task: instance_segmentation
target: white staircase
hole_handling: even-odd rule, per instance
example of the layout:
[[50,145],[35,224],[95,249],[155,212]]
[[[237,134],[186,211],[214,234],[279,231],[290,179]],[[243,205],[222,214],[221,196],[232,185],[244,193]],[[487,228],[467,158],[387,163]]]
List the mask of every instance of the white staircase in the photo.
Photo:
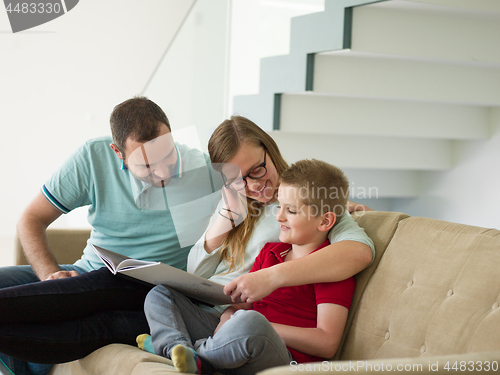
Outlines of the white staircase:
[[371,198],[413,197],[419,195],[419,171],[436,171],[454,168],[454,145],[456,141],[486,139],[490,136],[492,108],[500,107],[500,1],[480,0],[390,0],[378,2],[363,0],[325,0],[325,12],[298,17],[292,20],[290,55],[262,59],[260,95],[235,98],[234,112],[247,116],[272,133],[287,161],[292,162],[304,158],[323,159],[344,169],[355,187],[368,191],[373,186]]

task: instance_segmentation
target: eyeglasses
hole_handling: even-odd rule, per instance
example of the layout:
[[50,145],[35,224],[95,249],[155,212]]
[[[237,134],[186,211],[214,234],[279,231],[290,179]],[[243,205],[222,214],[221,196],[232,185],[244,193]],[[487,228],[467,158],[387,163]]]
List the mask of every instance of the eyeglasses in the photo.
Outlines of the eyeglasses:
[[267,174],[266,161],[267,153],[264,149],[264,162],[251,170],[247,175],[230,180],[226,180],[223,174],[221,172],[224,183],[224,186],[234,191],[239,191],[244,189],[247,185],[246,179],[249,178],[257,180],[263,177]]

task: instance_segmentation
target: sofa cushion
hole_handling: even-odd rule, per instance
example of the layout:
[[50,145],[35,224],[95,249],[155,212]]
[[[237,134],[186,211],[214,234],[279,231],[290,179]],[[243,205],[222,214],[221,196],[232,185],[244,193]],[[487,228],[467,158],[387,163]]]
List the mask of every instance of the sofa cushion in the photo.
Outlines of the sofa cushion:
[[120,344],[112,344],[101,348],[93,352],[81,360],[60,364],[53,367],[49,375],[86,375],[95,374],[118,375],[140,375],[177,373],[170,360],[160,356],[143,351],[136,347]]
[[368,284],[353,318],[340,358],[345,360],[412,357],[454,354],[500,350],[500,335],[491,333],[500,331],[500,231],[468,226],[424,218],[410,218],[400,222],[392,240]]
[[396,212],[388,212],[376,211],[370,212],[360,211],[352,214],[353,219],[364,229],[366,233],[373,241],[375,249],[375,256],[370,266],[355,276],[357,283],[355,292],[352,301],[346,326],[338,349],[334,359],[339,359],[343,345],[359,303],[368,282],[373,274],[379,263],[381,258],[385,251],[395,232],[399,222],[409,217],[409,215]]

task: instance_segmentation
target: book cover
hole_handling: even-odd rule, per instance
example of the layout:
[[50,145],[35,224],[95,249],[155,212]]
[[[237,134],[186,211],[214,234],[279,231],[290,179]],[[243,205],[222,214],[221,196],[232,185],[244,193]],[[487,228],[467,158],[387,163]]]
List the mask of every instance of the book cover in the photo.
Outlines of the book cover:
[[223,293],[224,286],[160,262],[154,262],[138,260],[107,250],[95,245],[91,245],[96,253],[111,272],[116,275],[118,273],[152,284],[157,285],[161,284],[172,288],[188,296],[203,302],[214,305],[221,305],[233,303],[230,297]]

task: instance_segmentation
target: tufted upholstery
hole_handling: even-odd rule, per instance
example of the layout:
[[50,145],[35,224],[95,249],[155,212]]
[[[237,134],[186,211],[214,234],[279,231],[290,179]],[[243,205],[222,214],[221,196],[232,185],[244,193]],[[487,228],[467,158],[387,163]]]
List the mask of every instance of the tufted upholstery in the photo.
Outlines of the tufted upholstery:
[[376,271],[369,283],[360,302],[340,357],[345,360],[434,356],[500,350],[500,261],[500,231],[467,226],[423,218],[410,218],[401,222]]

